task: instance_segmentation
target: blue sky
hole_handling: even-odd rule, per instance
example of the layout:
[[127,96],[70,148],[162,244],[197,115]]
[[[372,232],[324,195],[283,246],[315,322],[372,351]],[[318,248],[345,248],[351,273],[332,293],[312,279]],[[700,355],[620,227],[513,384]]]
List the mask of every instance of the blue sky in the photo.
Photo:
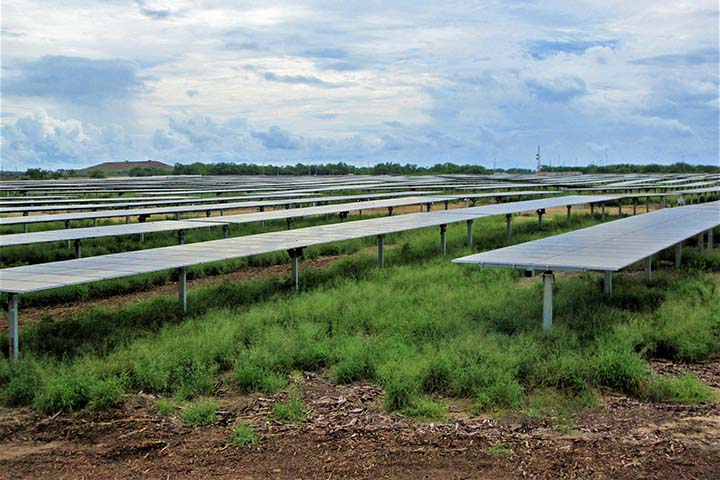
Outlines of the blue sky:
[[360,165],[389,161],[424,165],[447,161],[505,167],[533,167],[536,147],[541,144],[545,163],[576,165],[605,162],[670,163],[684,159],[691,163],[717,164],[719,95],[718,10],[717,1],[530,1],[442,2],[380,1],[357,2],[121,1],[69,1],[4,0],[2,18],[2,169],[79,168],[103,161],[153,159],[167,162],[220,161],[282,163],[343,161]]

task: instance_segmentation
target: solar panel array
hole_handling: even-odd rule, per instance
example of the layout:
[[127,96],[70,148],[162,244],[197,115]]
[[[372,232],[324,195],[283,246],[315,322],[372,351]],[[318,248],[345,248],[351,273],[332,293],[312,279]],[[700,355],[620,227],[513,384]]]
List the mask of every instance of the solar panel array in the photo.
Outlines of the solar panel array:
[[[0,270],[0,292],[13,293],[23,293],[134,275],[273,252],[308,247],[336,241],[349,240],[471,220],[495,214],[479,211],[476,207],[354,221],[342,224],[333,224],[190,244],[129,252],[35,265],[17,267]],[[546,206],[582,204],[606,197],[573,196],[518,203],[531,204],[533,208],[547,201]]]

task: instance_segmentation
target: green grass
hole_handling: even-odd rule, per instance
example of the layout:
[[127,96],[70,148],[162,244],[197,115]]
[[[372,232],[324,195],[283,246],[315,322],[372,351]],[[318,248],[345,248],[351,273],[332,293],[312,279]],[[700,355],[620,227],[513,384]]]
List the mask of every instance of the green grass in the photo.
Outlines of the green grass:
[[179,416],[184,423],[194,426],[204,426],[211,425],[217,422],[217,411],[219,407],[217,402],[213,399],[200,399],[190,403],[181,408]]
[[290,391],[286,400],[277,402],[274,405],[272,410],[268,416],[273,419],[283,422],[297,424],[304,422],[307,416],[307,410],[298,391],[293,388]]
[[437,402],[427,397],[422,396],[413,399],[412,404],[401,411],[404,414],[422,420],[444,421],[447,417],[447,412],[448,408],[447,404],[441,402]]
[[240,419],[233,428],[232,433],[232,437],[228,444],[232,446],[238,446],[255,445],[261,440],[255,432],[251,423]]
[[[361,251],[331,264],[326,270],[302,269],[303,292],[293,294],[287,279],[271,278],[201,287],[190,291],[190,315],[178,317],[176,296],[163,296],[113,309],[95,309],[62,319],[50,319],[22,329],[22,357],[16,364],[0,358],[0,400],[7,405],[32,405],[45,412],[105,407],[121,400],[123,394],[141,391],[182,400],[213,396],[221,373],[229,386],[243,393],[272,393],[284,389],[294,371],[327,371],[337,383],[370,382],[382,386],[384,408],[420,418],[441,419],[447,414],[444,404],[430,399],[467,398],[475,413],[520,410],[534,414],[572,417],[573,413],[592,406],[605,388],[639,397],[692,403],[702,396],[690,393],[698,383],[662,385],[649,374],[645,361],[652,356],[687,362],[701,361],[720,352],[720,259],[716,253],[677,274],[661,264],[650,287],[633,275],[615,276],[616,297],[603,299],[600,275],[588,274],[558,275],[555,302],[555,325],[549,333],[541,330],[542,299],[540,282],[510,270],[484,269],[450,264],[450,258],[503,245],[504,221],[495,218],[476,221],[475,248],[464,247],[465,225],[451,225],[448,230],[450,256],[438,257],[438,229],[428,229],[392,237],[386,252],[386,269],[377,269],[375,255]],[[520,242],[568,230],[562,217],[546,221],[541,231],[534,222],[516,222],[514,241]],[[295,423],[305,408],[297,395],[278,405],[273,417]],[[578,216],[572,228],[587,226],[592,221]]]
[[712,391],[708,386],[704,384],[693,374],[686,373],[679,377],[663,377],[655,378],[648,384],[648,395],[651,400],[658,402],[691,404],[697,404],[709,401],[712,397]]
[[176,403],[172,399],[164,398],[158,398],[156,402],[156,408],[159,415],[166,416],[170,416],[174,414],[177,408]]
[[510,458],[515,454],[512,450],[501,443],[488,447],[484,450],[486,454],[493,457],[502,456]]

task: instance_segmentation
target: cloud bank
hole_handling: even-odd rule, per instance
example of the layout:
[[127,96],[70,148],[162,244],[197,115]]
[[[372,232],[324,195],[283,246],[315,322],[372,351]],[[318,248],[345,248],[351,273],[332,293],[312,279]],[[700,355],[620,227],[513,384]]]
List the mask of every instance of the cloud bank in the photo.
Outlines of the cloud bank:
[[391,161],[425,164],[448,161],[488,165],[533,167],[537,144],[547,159],[567,165],[603,162],[607,151],[609,162],[718,163],[718,3],[704,0],[687,4],[672,2],[499,2],[423,5],[394,1],[372,5],[316,1],[262,3],[244,2],[137,1],[133,3],[76,1],[66,5],[39,0],[7,0],[2,19],[3,62],[1,140],[3,168],[80,168],[105,160],[159,159],[167,162],[226,161],[293,163],[304,161],[343,161],[360,164]]

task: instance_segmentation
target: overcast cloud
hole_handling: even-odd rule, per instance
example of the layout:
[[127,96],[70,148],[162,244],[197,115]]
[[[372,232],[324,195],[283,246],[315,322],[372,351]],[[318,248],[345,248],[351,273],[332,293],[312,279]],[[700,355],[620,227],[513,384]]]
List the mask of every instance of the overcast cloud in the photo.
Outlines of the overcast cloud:
[[361,2],[109,1],[72,1],[5,0],[2,17],[2,168],[79,168],[102,161],[153,159],[167,162],[226,161],[281,163],[342,161],[363,165],[383,161],[424,164],[449,161],[504,166],[533,166],[536,147],[541,144],[545,161],[569,165],[601,162],[660,162],[718,163],[719,62],[717,1],[538,1],[436,2],[428,5],[406,1]]

